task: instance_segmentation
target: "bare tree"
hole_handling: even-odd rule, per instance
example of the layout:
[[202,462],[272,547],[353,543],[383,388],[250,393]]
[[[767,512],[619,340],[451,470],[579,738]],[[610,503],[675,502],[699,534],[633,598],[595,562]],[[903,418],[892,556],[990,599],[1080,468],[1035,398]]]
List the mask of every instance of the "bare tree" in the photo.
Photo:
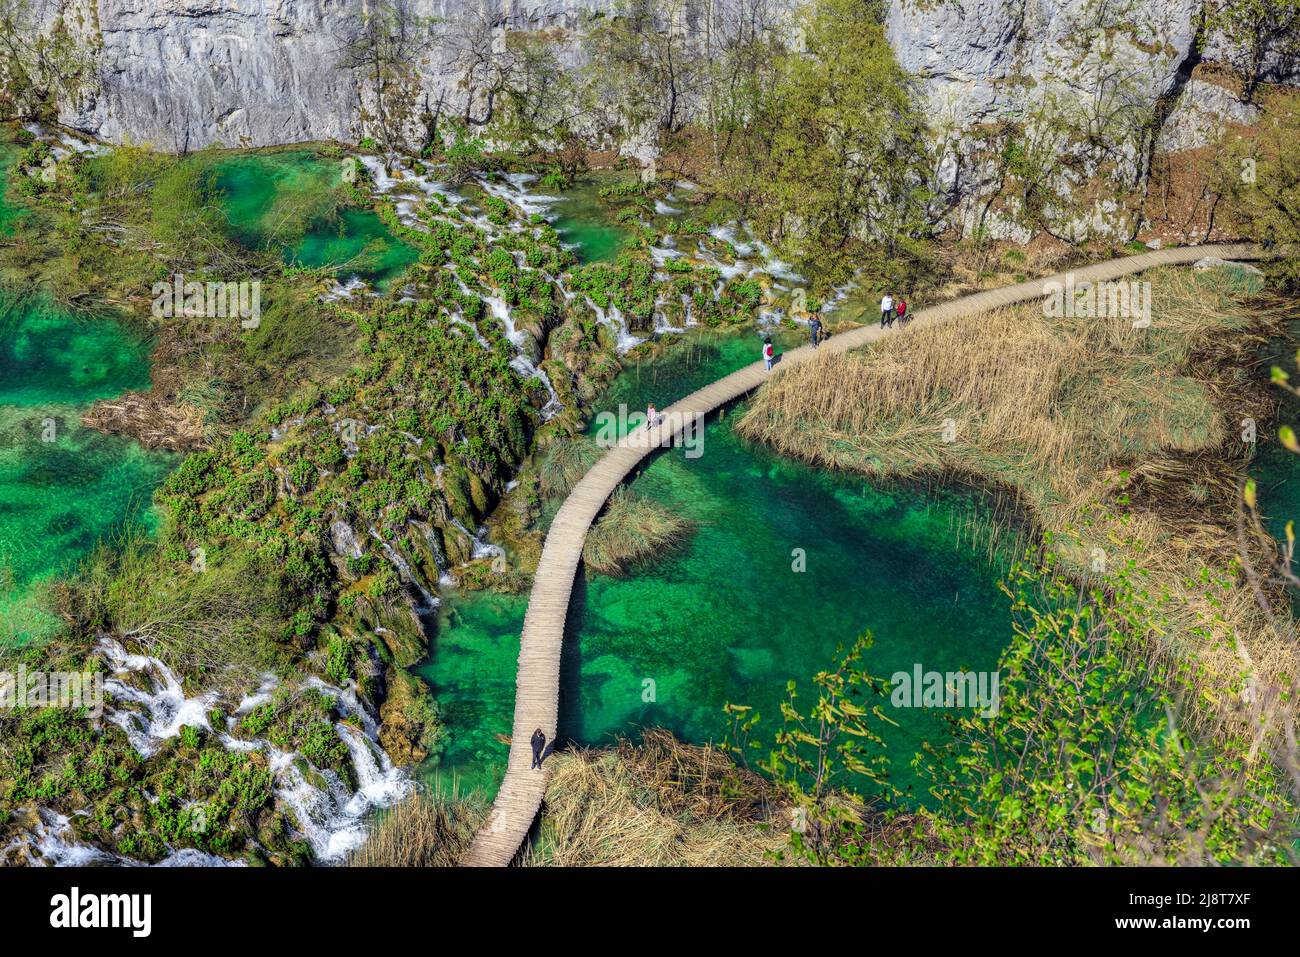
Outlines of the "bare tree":
[[375,112],[367,124],[389,156],[398,151],[415,123],[417,106],[420,102],[420,66],[436,34],[438,20],[415,14],[412,0],[382,0],[372,4],[367,4],[347,20],[337,37],[340,67],[356,72],[371,85]]
[[1267,56],[1272,53],[1286,66],[1293,64],[1300,55],[1300,0],[1207,0],[1203,10],[1203,36],[1218,34],[1226,43],[1225,55],[1231,67],[1239,73],[1243,82],[1243,99],[1249,101],[1262,77]]
[[51,118],[57,111],[59,101],[75,99],[94,77],[97,50],[92,41],[74,36],[60,13],[46,28],[27,0],[0,0],[0,116],[19,118]]

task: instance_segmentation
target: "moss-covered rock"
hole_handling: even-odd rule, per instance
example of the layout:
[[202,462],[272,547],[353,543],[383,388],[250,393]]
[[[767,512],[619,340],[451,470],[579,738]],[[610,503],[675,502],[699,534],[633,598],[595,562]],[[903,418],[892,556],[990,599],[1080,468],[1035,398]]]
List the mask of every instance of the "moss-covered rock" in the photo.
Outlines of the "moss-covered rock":
[[380,713],[382,722],[379,734],[380,742],[395,764],[402,766],[420,763],[440,748],[444,731],[437,708],[430,695],[428,686],[422,679],[399,668],[390,668],[386,674],[388,694]]

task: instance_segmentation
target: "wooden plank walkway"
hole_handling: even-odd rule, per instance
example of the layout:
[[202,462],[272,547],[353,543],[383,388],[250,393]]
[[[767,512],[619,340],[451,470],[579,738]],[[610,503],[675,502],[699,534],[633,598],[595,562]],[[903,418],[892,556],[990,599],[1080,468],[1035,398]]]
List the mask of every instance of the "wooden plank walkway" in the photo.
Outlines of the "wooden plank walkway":
[[[557,513],[544,544],[522,630],[513,729],[507,771],[489,819],[460,863],[467,866],[506,866],[515,859],[541,807],[549,777],[549,769],[532,770],[530,737],[540,727],[551,743],[556,733],[562,644],[571,591],[589,529],[611,493],[640,462],[692,416],[703,416],[758,387],[768,375],[809,360],[815,353],[809,345],[784,353],[772,373],[766,373],[760,360],[706,386],[661,411],[665,424],[651,430],[637,429],[595,463],[577,483]],[[1064,284],[1069,274],[1075,283],[1108,281],[1156,267],[1191,263],[1209,255],[1232,261],[1266,258],[1268,254],[1252,244],[1168,248],[1113,260],[995,290],[980,292],[915,312],[912,323],[931,322],[972,315],[1045,297],[1050,282]],[[889,332],[875,323],[834,335],[820,346],[819,352],[836,353],[870,344]]]

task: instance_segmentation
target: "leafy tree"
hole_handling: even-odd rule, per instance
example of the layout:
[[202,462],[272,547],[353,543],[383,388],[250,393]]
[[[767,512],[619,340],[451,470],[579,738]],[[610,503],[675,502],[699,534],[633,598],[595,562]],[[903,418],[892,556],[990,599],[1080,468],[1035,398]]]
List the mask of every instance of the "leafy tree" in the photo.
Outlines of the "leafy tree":
[[[1172,863],[1282,863],[1293,857],[1300,810],[1287,788],[1286,766],[1266,759],[1266,742],[1279,736],[1277,727],[1263,723],[1250,734],[1194,729],[1184,716],[1198,676],[1187,661],[1161,649],[1160,638],[1169,632],[1170,599],[1147,593],[1144,575],[1134,563],[1081,587],[1057,567],[1049,539],[1045,551],[1016,564],[1005,586],[1018,620],[1000,663],[998,708],[953,718],[951,740],[929,744],[913,762],[933,783],[934,806],[909,811],[892,803],[878,721],[890,720],[871,698],[882,690],[860,665],[871,640],[861,639],[835,671],[816,675],[817,703],[801,712],[794,683],[782,708],[783,725],[760,765],[796,809],[789,848],[796,857],[818,864],[867,864],[916,861],[991,865],[1050,865]],[[759,719],[743,706],[727,706],[733,718],[731,750],[742,758],[762,748],[750,738]],[[1200,585],[1221,599],[1233,588],[1232,576],[1207,573]],[[846,788],[883,795],[871,804]],[[1202,622],[1207,636],[1224,622]]]
[[7,118],[36,118],[50,120],[57,115],[58,101],[77,97],[94,78],[96,46],[91,40],[75,37],[61,13],[56,16],[50,29],[44,31],[30,0],[0,0],[0,116]]
[[502,84],[503,107],[497,120],[495,132],[518,152],[529,153],[566,144],[573,136],[572,128],[580,117],[581,105],[574,74],[561,63],[551,40],[533,34],[516,32],[507,34],[505,41],[506,72]]
[[399,151],[416,120],[416,106],[419,102],[419,65],[434,36],[437,20],[415,14],[413,0],[381,0],[363,6],[359,13],[349,19],[337,39],[340,67],[357,72],[370,83],[375,111],[367,125],[387,155]]
[[[1144,574],[1133,561],[1085,587],[1065,576],[1049,551],[1043,560],[1018,563],[1005,587],[1020,618],[999,666],[1003,678],[997,715],[972,714],[957,721],[953,744],[931,751],[938,810],[927,815],[943,858],[959,863],[1015,864],[1279,862],[1296,830],[1296,807],[1275,764],[1252,758],[1267,730],[1244,737],[1222,729],[1218,735],[1191,730],[1182,704],[1195,693],[1196,676],[1189,662],[1161,647],[1171,609],[1166,598],[1147,593]],[[1224,595],[1232,588],[1232,577],[1209,574],[1203,584],[1208,593]],[[1207,638],[1218,623],[1202,623]]]
[[702,61],[698,51],[692,48],[684,29],[685,0],[620,0],[610,16],[596,20],[584,39],[591,87],[615,104],[626,134],[653,131],[677,131],[686,120],[686,103],[699,92]]
[[[873,811],[858,792],[846,789],[856,783],[886,794],[888,761],[883,741],[876,729],[879,723],[895,723],[885,715],[880,704],[886,685],[863,670],[861,659],[874,642],[869,633],[859,637],[831,671],[821,671],[812,677],[815,701],[803,711],[797,684],[790,680],[781,708],[782,726],[775,732],[770,750],[756,761],[757,767],[775,781],[793,809],[791,838],[794,855],[822,863],[846,860],[848,848],[861,849],[858,839],[866,830]],[[762,752],[762,745],[751,737],[761,716],[748,706],[728,703],[726,709],[733,719],[728,749],[746,764],[751,752]]]
[[728,184],[758,225],[799,259],[827,272],[829,282],[843,277],[852,266],[851,253],[861,253],[861,242],[872,244],[886,258],[915,252],[911,240],[925,229],[925,127],[871,4],[861,0],[818,0],[801,15],[802,49],[783,56],[771,94],[763,98]]

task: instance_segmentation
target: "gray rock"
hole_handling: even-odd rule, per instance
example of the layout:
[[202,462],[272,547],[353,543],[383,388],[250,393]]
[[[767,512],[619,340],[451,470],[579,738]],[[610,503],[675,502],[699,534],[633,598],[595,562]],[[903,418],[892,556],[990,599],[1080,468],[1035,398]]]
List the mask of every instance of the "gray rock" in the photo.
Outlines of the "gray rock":
[[1162,152],[1171,152],[1202,147],[1216,142],[1228,123],[1250,125],[1258,119],[1261,111],[1257,106],[1241,102],[1233,93],[1215,84],[1193,79],[1183,89],[1172,112],[1166,119],[1157,142],[1157,149]]
[[[1068,238],[1131,237],[1145,180],[1150,116],[1176,95],[1176,105],[1160,134],[1161,149],[1183,149],[1206,142],[1220,121],[1249,122],[1255,114],[1210,84],[1189,81],[1199,0],[1135,0],[1113,9],[1089,0],[888,0],[886,32],[900,65],[914,76],[934,132],[931,218],[984,228],[1016,240],[1042,227]],[[94,79],[57,103],[60,122],[113,143],[134,142],[177,151],[211,146],[247,147],[316,140],[360,141],[377,106],[366,74],[340,66],[347,28],[364,5],[358,0],[32,0],[33,15],[47,34],[58,24],[94,55]],[[427,108],[482,115],[481,94],[466,88],[457,58],[470,24],[499,57],[507,31],[547,29],[567,64],[576,65],[583,56],[574,39],[588,17],[613,11],[618,0],[402,0],[417,17],[436,18],[439,24],[419,55],[405,134],[411,147],[421,146],[422,128],[415,118]],[[978,200],[997,190],[1002,180],[996,161],[1010,129],[1076,161],[1054,172],[1047,186],[1054,198],[1032,223],[1012,209],[989,220],[980,216]],[[695,40],[705,35],[707,13],[741,0],[689,0],[671,25]],[[615,146],[646,164],[655,158],[654,130],[623,130]],[[785,23],[797,0],[767,0],[777,32],[794,33]],[[1097,194],[1114,200],[1078,202],[1090,178],[1111,177]],[[599,120],[595,135],[611,135],[618,123]],[[1090,128],[1098,115],[1112,118],[1106,130]]]
[[1218,268],[1228,268],[1263,277],[1263,271],[1251,264],[1242,262],[1228,261],[1218,257],[1208,256],[1194,262],[1193,271],[1203,271]]

